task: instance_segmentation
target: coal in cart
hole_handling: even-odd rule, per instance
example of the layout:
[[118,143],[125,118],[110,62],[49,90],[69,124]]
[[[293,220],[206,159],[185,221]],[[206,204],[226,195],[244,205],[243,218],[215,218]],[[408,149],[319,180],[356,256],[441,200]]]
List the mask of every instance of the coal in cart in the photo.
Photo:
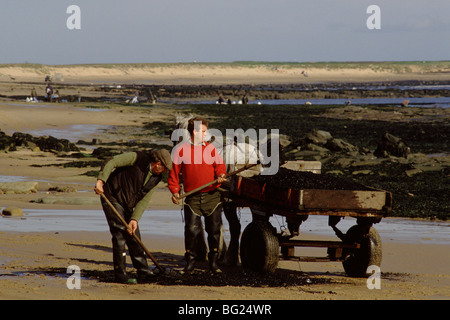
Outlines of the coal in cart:
[[[259,175],[249,178],[235,175],[227,188],[228,197],[240,207],[250,207],[252,214],[252,222],[248,224],[242,234],[240,244],[240,256],[243,267],[256,271],[274,272],[280,259],[307,261],[341,261],[346,273],[353,277],[366,277],[368,266],[381,266],[382,252],[381,239],[373,225],[380,222],[382,218],[389,215],[392,205],[392,197],[390,192],[369,187],[331,175],[318,174],[320,167],[305,168],[306,161],[287,162],[287,167],[281,167],[277,174],[270,176]],[[309,215],[329,215],[328,224],[334,231],[339,240],[335,241],[300,240],[296,239],[301,224],[306,221]],[[294,247],[327,247],[327,257],[295,257]],[[289,232],[278,232],[268,220],[273,215],[285,216]],[[343,217],[354,217],[357,223],[344,233],[336,226]]]

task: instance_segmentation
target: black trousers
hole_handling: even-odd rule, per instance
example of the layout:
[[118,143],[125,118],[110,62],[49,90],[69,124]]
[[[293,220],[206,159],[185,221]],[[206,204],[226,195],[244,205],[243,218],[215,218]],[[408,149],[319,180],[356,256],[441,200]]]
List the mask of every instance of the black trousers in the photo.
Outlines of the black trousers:
[[[102,204],[112,237],[113,258],[114,270],[117,273],[125,274],[125,263],[126,247],[128,247],[129,254],[131,258],[133,266],[138,272],[145,272],[148,268],[147,258],[145,252],[134,238],[133,236],[128,233],[127,229],[106,202],[102,198]],[[116,209],[128,224],[132,214],[131,210],[127,210],[115,201],[111,201]],[[136,236],[140,239],[141,238],[139,229],[139,225],[135,232]]]
[[[220,240],[222,221],[222,206],[220,202],[220,194],[218,196],[219,201],[214,203],[210,201],[211,197],[208,195],[195,195],[198,197],[206,196],[207,201],[203,203],[203,198],[199,201],[193,201],[191,205],[184,205],[185,217],[185,246],[186,252],[190,252],[192,255],[197,256],[196,245],[199,234],[203,231],[201,218],[204,217],[205,225],[205,230],[207,233],[207,240],[210,253],[214,252],[218,252]],[[212,199],[217,199],[217,195],[213,194]],[[202,206],[208,208],[208,210],[202,210]],[[190,198],[185,201],[189,203]]]

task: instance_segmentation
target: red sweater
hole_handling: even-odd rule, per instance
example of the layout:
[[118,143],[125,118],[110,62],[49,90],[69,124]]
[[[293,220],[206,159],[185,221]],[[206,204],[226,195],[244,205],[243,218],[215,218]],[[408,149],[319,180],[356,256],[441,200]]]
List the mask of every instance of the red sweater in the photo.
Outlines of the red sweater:
[[[188,192],[196,188],[215,180],[220,174],[226,174],[226,167],[222,158],[219,153],[213,145],[208,143],[194,146],[190,142],[186,142],[175,149],[173,153],[172,160],[173,164],[168,176],[168,186],[170,191],[174,194],[180,192],[179,179],[179,174],[182,173],[184,186],[184,192]],[[218,188],[221,184],[213,184],[200,192],[206,192],[214,190]]]

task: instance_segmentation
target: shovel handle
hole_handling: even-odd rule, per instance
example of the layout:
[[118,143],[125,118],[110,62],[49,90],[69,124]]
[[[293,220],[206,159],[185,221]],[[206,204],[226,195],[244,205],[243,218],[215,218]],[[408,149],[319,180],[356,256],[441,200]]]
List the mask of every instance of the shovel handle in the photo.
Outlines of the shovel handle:
[[[164,271],[164,269],[157,261],[145,246],[139,237],[133,232],[131,234],[133,237],[153,262],[160,271]],[[108,205],[127,229],[127,230],[131,231],[131,230],[128,224],[109,200],[104,194],[104,193],[99,194],[102,198]]]
[[[178,197],[179,200],[188,196],[204,189],[209,186],[218,182],[218,179],[216,179],[188,192],[183,194]],[[246,170],[259,164],[259,161],[258,163],[252,164],[248,164],[241,168],[230,173],[225,176],[225,178],[228,178],[241,172]]]

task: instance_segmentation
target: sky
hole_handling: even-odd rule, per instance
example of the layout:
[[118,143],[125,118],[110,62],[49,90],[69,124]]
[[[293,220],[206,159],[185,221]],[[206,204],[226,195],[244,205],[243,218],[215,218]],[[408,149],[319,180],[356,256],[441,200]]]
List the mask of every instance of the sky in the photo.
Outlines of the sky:
[[[423,61],[450,60],[450,0],[221,0],[38,0],[0,0],[0,63],[36,63],[53,65],[66,64],[210,62],[255,61],[299,62],[332,61]],[[367,10],[375,6],[376,10]]]

